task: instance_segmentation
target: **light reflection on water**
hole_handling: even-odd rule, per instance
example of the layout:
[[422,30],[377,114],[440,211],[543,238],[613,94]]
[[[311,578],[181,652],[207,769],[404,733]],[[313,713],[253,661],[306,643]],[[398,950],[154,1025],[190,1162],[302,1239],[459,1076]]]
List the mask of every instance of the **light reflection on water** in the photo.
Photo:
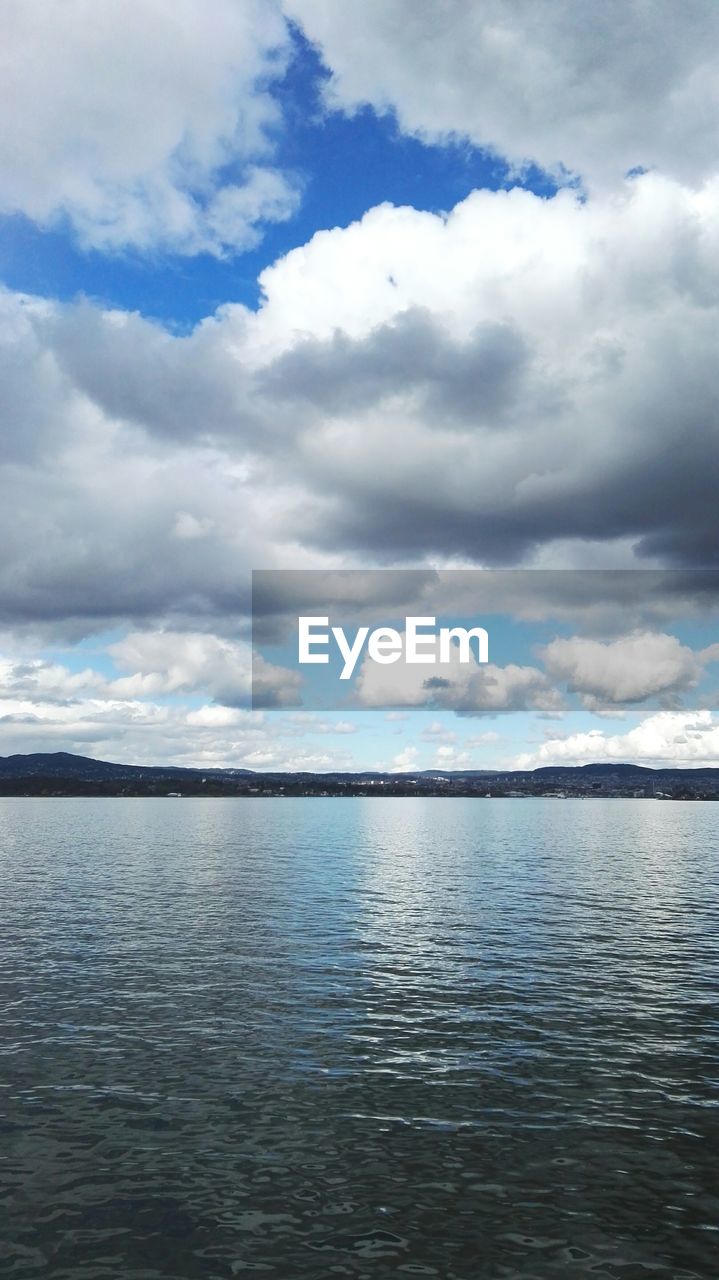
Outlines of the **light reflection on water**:
[[554,1277],[717,1279],[717,1016],[717,806],[679,802],[384,799],[269,800],[0,800],[0,872],[3,884],[0,1061],[0,1211],[7,1218],[6,1274],[76,1280],[99,1277],[232,1277],[253,1269],[286,1280],[304,1277],[440,1276],[444,1280]]

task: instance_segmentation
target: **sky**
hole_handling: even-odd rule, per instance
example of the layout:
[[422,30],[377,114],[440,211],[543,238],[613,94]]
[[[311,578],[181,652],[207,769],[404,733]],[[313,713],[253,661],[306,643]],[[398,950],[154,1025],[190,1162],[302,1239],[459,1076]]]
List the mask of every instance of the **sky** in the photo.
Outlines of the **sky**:
[[[597,7],[560,0],[367,0],[355,7],[324,0],[69,0],[4,0],[0,98],[0,754],[61,749],[113,760],[276,769],[483,768],[620,759],[649,764],[719,764],[716,594],[709,571],[717,567],[719,256],[719,9],[714,0],[609,0]],[[250,580],[253,569],[439,572],[488,569],[571,570],[573,582],[595,583],[601,569],[643,586],[600,589],[601,603],[543,601],[530,617],[505,611],[489,673],[462,674],[443,698],[415,694],[323,710],[302,702],[252,710]],[[437,609],[467,618],[478,612],[472,598],[454,601],[434,585]]]

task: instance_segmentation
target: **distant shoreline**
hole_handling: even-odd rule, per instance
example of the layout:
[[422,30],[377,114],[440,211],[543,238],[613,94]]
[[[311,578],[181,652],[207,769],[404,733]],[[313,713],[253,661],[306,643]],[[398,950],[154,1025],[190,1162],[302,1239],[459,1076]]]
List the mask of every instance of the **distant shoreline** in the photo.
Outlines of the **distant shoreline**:
[[237,793],[182,793],[174,797],[169,793],[153,792],[121,792],[93,793],[69,790],[65,792],[56,791],[21,792],[17,791],[0,791],[0,801],[7,799],[113,799],[130,800],[146,798],[160,800],[175,798],[185,799],[226,800],[246,799],[252,801],[259,801],[271,798],[296,799],[341,799],[358,798],[385,799],[400,798],[421,799],[432,798],[437,799],[514,800],[542,799],[559,801],[574,800],[648,800],[690,803],[703,803],[718,800],[719,796],[698,795],[694,796],[647,796],[639,797],[621,793],[606,793],[594,796],[574,794],[562,796],[540,793],[531,793],[511,795],[500,793],[489,795],[459,790],[442,792],[398,790],[392,791],[295,792],[265,791],[259,794]]
[[246,769],[215,769],[130,765],[58,752],[0,757],[0,797],[155,797],[159,798],[214,797],[264,797],[420,796],[493,798],[619,798],[685,800],[719,800],[719,769],[710,767],[690,769],[667,768],[657,769],[626,763],[597,763],[580,766],[548,766],[529,771],[470,770],[462,771],[430,770],[397,774],[375,771],[318,773],[256,772]]

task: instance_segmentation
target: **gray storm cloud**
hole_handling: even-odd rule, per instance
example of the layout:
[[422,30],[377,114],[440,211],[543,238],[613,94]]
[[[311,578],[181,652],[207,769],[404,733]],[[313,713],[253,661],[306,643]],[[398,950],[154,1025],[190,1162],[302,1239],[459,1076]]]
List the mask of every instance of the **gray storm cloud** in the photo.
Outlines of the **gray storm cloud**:
[[[519,565],[561,563],[707,567],[717,563],[717,335],[719,331],[719,186],[710,122],[718,16],[714,4],[657,5],[652,24],[640,3],[608,4],[580,22],[570,4],[446,5],[438,28],[431,6],[394,0],[342,10],[321,0],[291,0],[283,9],[318,45],[331,71],[327,109],[352,110],[363,101],[396,112],[401,128],[437,138],[461,133],[516,160],[563,164],[589,180],[588,200],[567,189],[545,199],[523,190],[477,191],[444,214],[382,204],[351,225],[319,233],[261,273],[259,310],[228,303],[188,334],[177,334],[137,314],[3,293],[0,320],[4,447],[0,468],[0,595],[3,623],[86,627],[147,620],[236,630],[249,611],[250,566]],[[28,142],[4,168],[5,204],[41,221],[66,205],[86,237],[99,196],[127,183],[142,201],[144,170],[181,183],[173,157],[180,136],[207,182],[205,204],[223,195],[221,162],[229,147],[255,165],[278,117],[271,80],[292,54],[281,10],[269,5],[254,22],[218,0],[207,32],[191,46],[201,8],[188,4],[174,18],[164,0],[143,7],[159,23],[174,23],[168,53],[171,91],[153,116],[149,51],[127,116],[111,112],[129,87],[100,73],[117,39],[130,58],[137,35],[130,10],[111,3],[90,39],[79,1],[66,9],[63,42],[31,20],[33,6],[10,5],[10,44],[53,63],[37,95],[11,76],[3,89]],[[64,146],[92,127],[98,135],[58,169]],[[73,109],[64,109],[65,87],[89,67]],[[194,213],[174,248],[205,234]],[[84,99],[109,107],[87,123]],[[191,92],[185,92],[189,46],[195,71]],[[632,164],[657,168],[625,182]],[[152,122],[138,141],[136,110]],[[40,137],[49,149],[45,168],[37,160]]]

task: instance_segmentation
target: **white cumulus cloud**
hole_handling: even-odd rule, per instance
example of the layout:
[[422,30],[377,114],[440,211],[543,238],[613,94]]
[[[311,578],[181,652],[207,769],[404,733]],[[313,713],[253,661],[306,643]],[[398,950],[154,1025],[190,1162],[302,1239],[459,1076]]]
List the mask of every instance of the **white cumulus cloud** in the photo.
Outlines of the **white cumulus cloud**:
[[166,620],[173,614],[204,617],[240,610],[248,565],[294,567],[418,563],[512,564],[550,561],[558,546],[564,563],[596,562],[618,545],[627,564],[712,564],[717,554],[716,494],[719,477],[715,432],[719,314],[719,181],[696,192],[648,174],[616,196],[580,203],[567,191],[548,201],[526,192],[476,192],[445,216],[381,205],[358,223],[319,234],[262,274],[263,303],[256,315],[241,306],[226,306],[183,337],[135,315],[84,305],[64,306],[7,292],[0,296],[0,397],[5,434],[0,473],[0,619]]
[[466,138],[520,166],[531,161],[550,171],[570,170],[594,185],[613,184],[631,169],[657,167],[686,181],[700,180],[716,166],[716,115],[719,98],[719,11],[713,0],[652,0],[606,0],[593,5],[564,0],[484,0],[481,4],[458,0],[367,0],[349,7],[332,0],[284,0],[284,9],[317,45],[332,75],[326,90],[327,105],[350,112],[369,104],[379,112],[394,111],[401,129],[433,143]]
[[[384,708],[395,706],[427,707],[453,711],[462,716],[496,715],[502,713],[531,709],[545,715],[556,715],[562,711],[562,700],[544,673],[535,667],[514,665],[479,664],[474,656],[466,663],[461,662],[459,647],[453,646],[449,661],[425,665],[407,663],[403,659],[391,665],[378,664],[367,656],[359,669],[356,680],[356,695],[363,708]],[[436,737],[442,729],[436,721],[425,732],[425,738]]]
[[623,734],[608,734],[598,728],[572,734],[564,738],[549,739],[535,751],[520,755],[512,767],[528,769],[549,765],[579,765],[592,762],[614,761],[635,763],[651,767],[657,766],[716,767],[719,763],[719,723],[709,709],[689,711],[662,711],[650,716]]
[[296,208],[297,194],[287,177],[274,168],[272,136],[280,117],[269,84],[285,67],[291,49],[287,28],[273,0],[77,0],[49,3],[39,0],[4,0],[0,70],[0,209],[23,213],[42,225],[68,218],[83,246],[105,250],[162,248],[182,253],[215,252],[249,248],[259,239],[261,223],[287,218]]
[[552,678],[566,683],[570,691],[584,695],[590,706],[599,703],[622,704],[639,702],[653,696],[676,694],[692,687],[698,681],[702,667],[697,655],[674,636],[660,633],[638,632],[610,641],[602,641],[586,637],[557,638],[542,650],[542,662]]

